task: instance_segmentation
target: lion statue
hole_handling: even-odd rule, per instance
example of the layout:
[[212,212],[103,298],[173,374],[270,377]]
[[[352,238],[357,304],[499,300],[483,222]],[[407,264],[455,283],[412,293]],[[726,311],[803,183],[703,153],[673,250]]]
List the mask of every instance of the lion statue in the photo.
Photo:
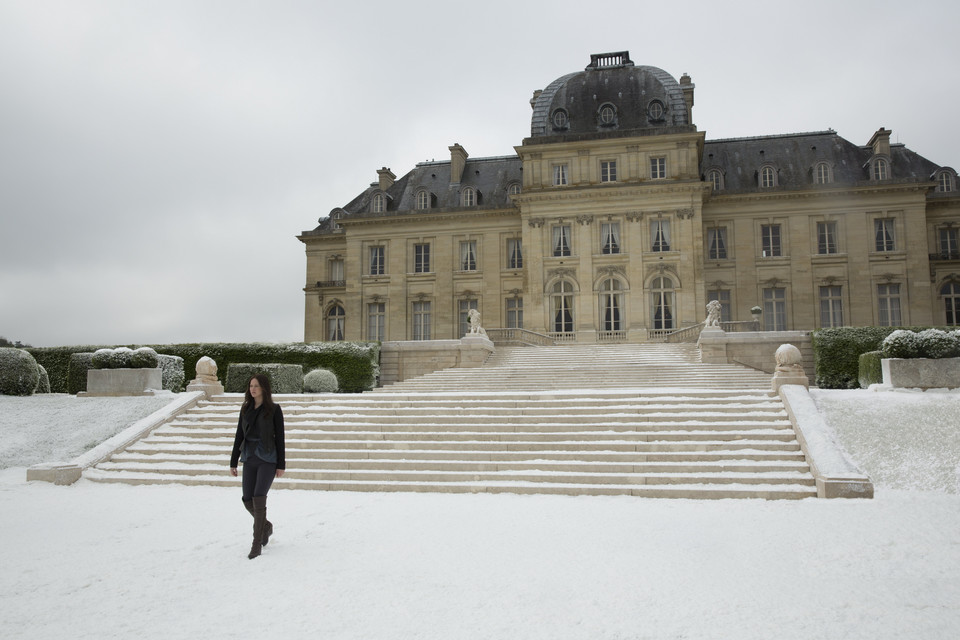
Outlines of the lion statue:
[[477,309],[470,309],[468,312],[469,329],[468,334],[486,336],[487,334],[480,324],[481,316]]
[[720,302],[716,300],[712,300],[706,304],[707,315],[705,323],[705,327],[720,327],[720,320],[722,307]]

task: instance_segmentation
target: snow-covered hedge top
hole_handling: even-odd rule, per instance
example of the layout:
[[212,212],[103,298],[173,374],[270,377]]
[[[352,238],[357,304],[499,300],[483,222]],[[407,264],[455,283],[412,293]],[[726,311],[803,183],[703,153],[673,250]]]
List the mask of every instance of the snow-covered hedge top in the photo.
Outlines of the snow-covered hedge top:
[[927,329],[916,333],[908,330],[898,330],[891,333],[884,339],[881,349],[884,358],[931,358],[935,359],[953,357],[960,357],[960,330],[949,332],[938,329]]
[[155,368],[159,365],[156,351],[149,347],[141,347],[135,350],[125,347],[119,347],[115,349],[99,349],[93,353],[92,366],[95,369],[147,368]]

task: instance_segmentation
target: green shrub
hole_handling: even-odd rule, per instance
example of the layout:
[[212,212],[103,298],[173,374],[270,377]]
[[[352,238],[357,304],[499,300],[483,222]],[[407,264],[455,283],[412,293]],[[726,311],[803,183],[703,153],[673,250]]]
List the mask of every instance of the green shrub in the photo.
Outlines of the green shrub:
[[22,349],[3,347],[0,350],[0,395],[30,396],[39,385],[40,377],[38,364],[30,353]]
[[920,346],[917,334],[909,330],[896,330],[889,334],[883,341],[881,350],[884,358],[911,358],[918,357],[920,352]]
[[[63,390],[74,395],[87,389],[87,371],[93,368],[92,361],[95,353],[83,352],[71,354],[69,358],[69,365],[67,379],[67,388]],[[55,389],[52,379],[50,388]]]
[[309,393],[332,393],[337,391],[339,386],[335,373],[325,369],[319,368],[309,372],[304,376],[303,387],[304,392]]
[[919,356],[922,357],[936,359],[954,357],[960,354],[960,342],[951,333],[938,329],[927,329],[917,334],[919,345]]
[[877,384],[882,383],[882,371],[881,360],[883,356],[881,351],[872,351],[860,355],[859,360],[859,383],[861,388],[867,388],[872,384]]
[[35,393],[46,394],[50,394],[50,385],[48,373],[44,367],[38,364],[39,376],[39,380],[38,385],[34,392]]
[[157,352],[153,349],[149,347],[140,347],[132,352],[130,356],[130,368],[158,368],[158,361]]
[[182,357],[163,354],[156,354],[158,365],[162,373],[162,389],[177,392],[183,391],[185,382],[184,365],[184,361]]
[[[314,343],[193,343],[166,345],[149,345],[158,352],[181,357],[184,362],[184,376],[187,381],[196,378],[195,365],[202,356],[209,356],[217,362],[219,379],[224,384],[230,363],[274,363],[299,364],[306,370],[321,368],[329,369],[337,376],[341,392],[353,393],[371,389],[375,386],[379,370],[380,344],[375,342],[322,342]],[[59,347],[31,348],[27,350],[49,371],[52,392],[58,393],[76,393],[86,388],[86,370],[83,371],[82,388],[76,388],[76,382],[69,381],[71,356],[77,353],[91,353],[111,345],[83,345]]]
[[256,374],[263,374],[269,379],[272,393],[276,394],[289,393],[303,393],[303,369],[301,365],[273,363],[233,363],[229,365],[225,387],[225,393],[245,393],[250,379]]

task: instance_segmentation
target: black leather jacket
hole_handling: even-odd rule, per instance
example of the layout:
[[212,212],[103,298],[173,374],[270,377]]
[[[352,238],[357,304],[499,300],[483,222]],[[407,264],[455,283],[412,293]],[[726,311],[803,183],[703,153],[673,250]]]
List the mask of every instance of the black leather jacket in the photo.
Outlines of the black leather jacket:
[[279,405],[274,404],[271,412],[264,409],[257,411],[253,410],[241,411],[230,461],[230,468],[236,468],[238,464],[242,446],[247,439],[258,439],[264,451],[268,452],[277,451],[277,469],[285,469],[284,424],[282,410]]

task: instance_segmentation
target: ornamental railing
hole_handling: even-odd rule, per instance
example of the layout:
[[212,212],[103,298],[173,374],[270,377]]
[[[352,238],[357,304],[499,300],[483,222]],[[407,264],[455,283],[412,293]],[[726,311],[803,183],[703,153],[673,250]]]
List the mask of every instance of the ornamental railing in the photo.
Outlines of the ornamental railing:
[[951,251],[949,252],[945,252],[935,253],[929,254],[929,261],[949,261],[960,260],[960,251]]
[[555,341],[555,343],[572,343],[576,342],[576,332],[549,332],[547,335]]
[[620,330],[616,331],[602,331],[598,332],[597,337],[598,342],[608,343],[617,342],[626,342],[626,331]]
[[520,328],[490,328],[485,329],[487,336],[494,344],[507,345],[542,346],[552,346],[556,344],[555,340],[547,335]]
[[317,281],[316,284],[317,288],[343,287],[345,287],[345,280],[329,280],[327,281]]

